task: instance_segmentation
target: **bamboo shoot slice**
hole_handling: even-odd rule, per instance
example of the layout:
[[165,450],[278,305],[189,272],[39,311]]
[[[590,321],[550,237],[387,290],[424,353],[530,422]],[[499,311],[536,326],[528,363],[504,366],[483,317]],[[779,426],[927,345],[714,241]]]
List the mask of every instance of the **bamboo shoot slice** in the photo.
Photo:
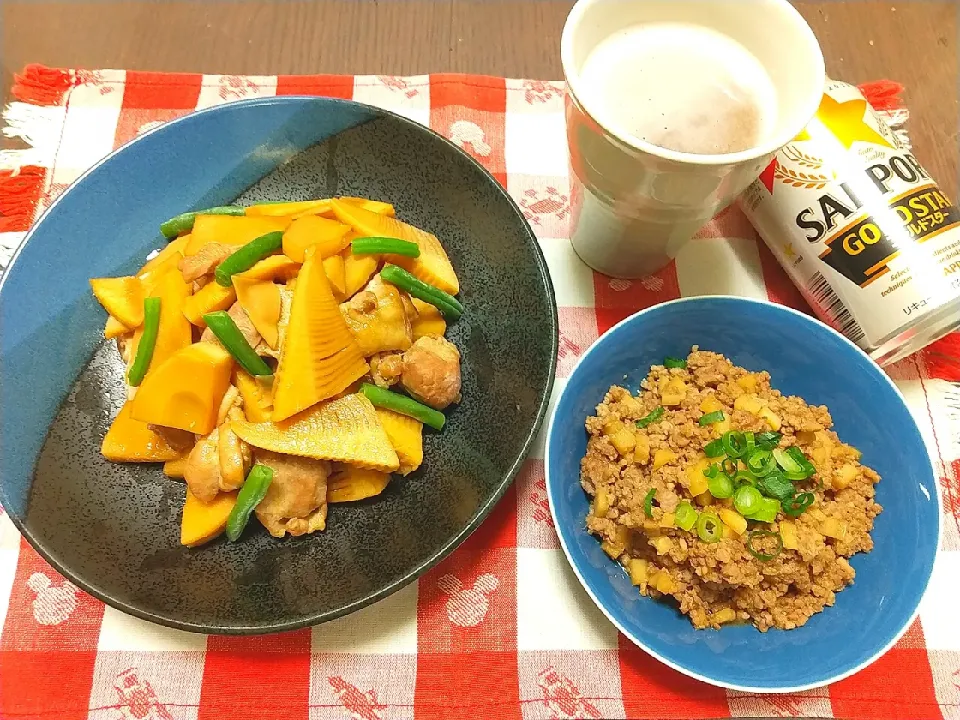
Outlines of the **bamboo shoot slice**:
[[310,247],[295,286],[289,321],[286,330],[274,388],[274,421],[281,421],[340,392],[365,373],[367,366],[357,345],[339,310],[321,261],[314,249]]
[[[148,296],[161,298],[160,319],[158,333],[148,374],[177,352],[191,344],[192,340],[191,324],[184,315],[184,306],[191,293],[191,288],[183,279],[179,272],[169,271],[163,274],[149,291]],[[132,343],[131,357],[135,357],[143,331],[142,327],[135,332]]]
[[393,205],[389,203],[357,197],[347,196],[343,196],[338,199],[342,202],[358,206],[375,213],[392,217],[395,216],[395,209]]
[[187,489],[181,524],[181,532],[180,541],[183,545],[193,547],[203,544],[215,538],[223,532],[230,514],[237,500],[237,492],[221,492],[209,503],[202,502],[198,499]]
[[335,254],[323,259],[323,266],[335,296],[338,300],[342,300],[346,294],[344,262],[343,255]]
[[381,408],[377,408],[376,413],[392,445],[398,456],[400,465],[398,469],[399,474],[406,475],[415,470],[423,463],[422,423],[413,418]]
[[350,227],[338,221],[314,215],[308,215],[293,221],[284,233],[283,240],[283,253],[289,258],[297,262],[304,262],[306,249],[314,246],[321,259],[334,255],[342,251],[349,243]]
[[113,421],[102,442],[101,451],[105,458],[113,462],[163,462],[177,460],[185,456],[182,452],[171,446],[163,436],[151,429],[148,424],[134,419],[132,415],[132,401],[127,401]]
[[109,315],[115,318],[122,324],[128,328],[136,328],[142,324],[144,315],[144,288],[139,278],[131,276],[124,277],[91,279],[90,284],[94,295]]
[[248,270],[238,275],[248,279],[254,280],[288,281],[296,277],[300,270],[301,263],[295,262],[284,255],[272,255],[260,261]]
[[132,417],[143,422],[185,430],[200,435],[208,435],[215,427],[221,402],[230,384],[233,360],[229,353],[217,343],[200,342],[185,347],[158,366],[152,368],[138,389],[132,403]]
[[203,315],[211,312],[229,309],[237,299],[234,287],[225,287],[216,282],[210,282],[185,300],[183,306],[183,313],[190,323],[203,329],[207,326],[203,319]]
[[248,421],[256,423],[271,421],[272,412],[272,393],[270,389],[240,368],[236,368],[234,379],[234,383],[238,390],[243,402],[243,411]]
[[388,256],[383,259],[404,268],[423,281],[454,295],[459,292],[459,282],[448,256],[437,238],[429,233],[390,217],[376,213],[340,200],[332,200],[331,204],[336,217],[342,222],[350,225],[359,237],[371,236],[396,238],[416,243],[420,249],[420,256],[416,258],[397,256]]
[[391,473],[399,468],[399,460],[369,400],[361,394],[352,394],[319,404],[287,420],[279,422],[254,423],[236,418],[232,420],[231,427],[240,438],[255,447],[280,453],[347,463],[356,466]]
[[283,231],[291,224],[290,217],[258,217],[215,215],[197,215],[190,241],[184,246],[183,255],[188,256],[197,254],[204,245],[212,242],[239,246],[244,245],[261,236],[276,231]]
[[379,495],[388,485],[391,475],[384,472],[359,468],[347,465],[342,465],[331,474],[327,481],[327,502],[334,503],[358,501]]
[[269,216],[274,217],[291,216],[303,213],[312,213],[319,214],[329,211],[329,199],[258,204],[245,208],[245,216]]
[[424,336],[443,337],[446,330],[446,322],[439,310],[434,306],[416,298],[411,298],[412,302],[418,313],[417,317],[412,323],[412,329],[414,340]]
[[348,247],[343,253],[345,285],[344,290],[344,299],[348,299],[362,289],[377,270],[379,263],[378,255],[353,255]]
[[105,339],[113,339],[121,336],[133,331],[130,327],[129,329],[113,316],[109,316],[105,324],[104,331],[104,335]]
[[241,273],[232,277],[237,300],[246,312],[250,320],[268,346],[273,349],[277,349],[279,333],[278,326],[281,309],[280,287],[269,280],[259,280],[246,278]]
[[178,254],[182,257],[184,251],[190,240],[190,233],[179,237],[171,241],[153,258],[147,261],[138,271],[137,276],[142,278],[146,274],[151,272],[157,268],[165,265],[171,257]]

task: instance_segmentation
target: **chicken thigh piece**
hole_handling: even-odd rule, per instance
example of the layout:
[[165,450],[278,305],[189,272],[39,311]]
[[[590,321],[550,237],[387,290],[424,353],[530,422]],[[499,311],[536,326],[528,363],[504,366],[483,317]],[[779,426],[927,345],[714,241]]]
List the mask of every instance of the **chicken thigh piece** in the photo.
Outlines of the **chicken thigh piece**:
[[455,402],[459,402],[461,385],[460,356],[455,344],[441,337],[426,336],[420,338],[403,354],[401,384],[412,397],[436,409],[443,409]]
[[407,350],[413,342],[412,325],[408,311],[401,294],[397,288],[382,281],[378,274],[368,283],[367,287],[348,301],[340,305],[341,313],[363,352],[366,357],[382,352]]
[[183,258],[178,265],[185,282],[190,283],[214,271],[219,264],[237,250],[235,246],[217,243],[206,243],[197,254]]
[[327,480],[331,469],[330,462],[274,453],[263,450],[255,450],[255,462],[273,469],[273,478],[265,496],[255,510],[257,517],[273,536],[282,537],[288,533],[295,536],[325,529],[327,510]]

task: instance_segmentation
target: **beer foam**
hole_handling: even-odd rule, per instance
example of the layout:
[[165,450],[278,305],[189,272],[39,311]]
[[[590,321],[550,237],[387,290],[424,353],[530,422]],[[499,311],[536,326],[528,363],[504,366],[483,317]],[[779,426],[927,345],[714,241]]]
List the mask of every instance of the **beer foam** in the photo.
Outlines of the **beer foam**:
[[765,141],[777,125],[777,90],[761,62],[742,44],[714,29],[687,23],[650,23],[628,27],[604,39],[588,56],[581,71],[581,100],[587,109],[613,130],[670,150],[698,154],[723,154],[747,150]]

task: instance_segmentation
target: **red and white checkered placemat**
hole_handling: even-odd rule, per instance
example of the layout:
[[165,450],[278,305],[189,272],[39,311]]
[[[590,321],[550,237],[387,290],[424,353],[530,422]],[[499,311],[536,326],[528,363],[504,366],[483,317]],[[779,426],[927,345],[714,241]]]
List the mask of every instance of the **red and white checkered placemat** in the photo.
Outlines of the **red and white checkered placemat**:
[[[0,718],[123,720],[300,720],[652,718],[787,716],[858,718],[960,718],[960,481],[960,341],[953,336],[889,369],[911,406],[939,470],[946,511],[942,551],[918,619],[894,649],[863,672],[827,688],[791,696],[756,696],[724,691],[689,679],[651,659],[618,634],[582,591],[562,554],[547,510],[541,442],[494,513],[459,550],[412,585],[372,607],[316,628],[267,637],[207,637],[163,628],[124,615],[79,591],[50,568],[0,514]],[[503,183],[522,208],[542,244],[556,290],[561,332],[556,396],[577,358],[605,330],[634,311],[682,296],[723,292],[766,299],[807,310],[806,305],[742,215],[731,209],[707,228],[665,270],[637,282],[614,280],[595,274],[578,261],[569,244],[569,184],[561,83],[461,75],[268,77],[55,70],[33,66],[18,77],[4,133],[28,141],[29,149],[0,152],[0,248],[14,248],[38,213],[93,163],[140,132],[196,109],[249,97],[297,94],[337,96],[385,107],[429,126],[465,148]],[[904,121],[893,84],[876,84],[867,89],[872,100]]]

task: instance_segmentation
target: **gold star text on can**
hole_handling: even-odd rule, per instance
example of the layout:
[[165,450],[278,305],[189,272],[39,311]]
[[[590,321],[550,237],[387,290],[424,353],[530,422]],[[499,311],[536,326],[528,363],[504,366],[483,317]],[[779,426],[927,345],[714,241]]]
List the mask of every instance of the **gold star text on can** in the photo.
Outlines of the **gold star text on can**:
[[836,328],[882,365],[900,360],[960,326],[960,210],[943,192],[882,118],[871,108],[857,87],[830,80],[815,119],[790,143],[784,147],[739,200],[743,210],[820,319]]

